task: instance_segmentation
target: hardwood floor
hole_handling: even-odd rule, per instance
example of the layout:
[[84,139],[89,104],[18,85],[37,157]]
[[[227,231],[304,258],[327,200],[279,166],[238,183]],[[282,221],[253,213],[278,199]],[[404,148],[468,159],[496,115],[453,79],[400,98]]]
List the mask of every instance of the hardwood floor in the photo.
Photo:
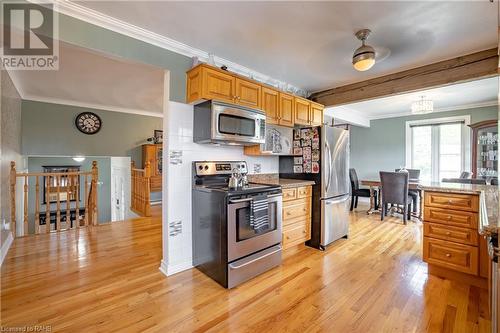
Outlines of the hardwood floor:
[[427,265],[421,261],[422,226],[411,222],[405,227],[398,218],[389,218],[381,223],[378,215],[367,216],[362,205],[352,217],[350,240],[339,240],[325,252],[303,247],[287,253],[282,265],[232,290],[226,290],[195,269],[189,270],[167,278],[158,271],[161,255],[161,222],[159,217],[137,219],[98,227],[87,231],[74,231],[16,239],[2,267],[1,278],[1,326],[50,325],[53,332],[225,332],[489,332],[490,322],[485,318],[488,306],[487,291],[427,275]]

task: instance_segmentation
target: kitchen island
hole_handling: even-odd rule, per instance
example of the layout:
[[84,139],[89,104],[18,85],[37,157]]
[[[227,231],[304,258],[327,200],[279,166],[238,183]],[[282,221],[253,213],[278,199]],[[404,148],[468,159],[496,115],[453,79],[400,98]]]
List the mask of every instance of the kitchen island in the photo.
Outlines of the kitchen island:
[[496,186],[452,183],[423,183],[418,187],[424,191],[423,210],[424,214],[423,253],[423,260],[429,264],[429,273],[442,277],[465,282],[487,289],[490,266],[486,237],[498,232],[497,218],[498,214],[498,190]]

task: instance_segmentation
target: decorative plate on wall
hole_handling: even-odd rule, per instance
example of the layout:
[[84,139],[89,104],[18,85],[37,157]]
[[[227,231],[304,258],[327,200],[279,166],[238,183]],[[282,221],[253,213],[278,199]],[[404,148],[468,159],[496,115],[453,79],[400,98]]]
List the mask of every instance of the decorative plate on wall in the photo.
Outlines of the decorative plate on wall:
[[101,129],[102,123],[101,118],[97,114],[90,112],[82,112],[77,116],[75,120],[75,124],[78,130],[83,133],[91,135],[97,133]]

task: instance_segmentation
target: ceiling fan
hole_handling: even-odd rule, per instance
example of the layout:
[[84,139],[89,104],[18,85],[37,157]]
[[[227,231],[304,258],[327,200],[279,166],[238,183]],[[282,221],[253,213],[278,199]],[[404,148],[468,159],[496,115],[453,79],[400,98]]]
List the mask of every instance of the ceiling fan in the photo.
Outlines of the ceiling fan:
[[352,59],[353,66],[356,70],[360,71],[364,71],[368,70],[373,67],[376,62],[380,62],[384,60],[389,57],[391,52],[388,48],[382,47],[376,47],[376,49],[371,46],[366,44],[366,40],[371,32],[371,30],[367,29],[362,29],[355,33],[356,38],[360,40],[362,44],[360,47],[355,50]]

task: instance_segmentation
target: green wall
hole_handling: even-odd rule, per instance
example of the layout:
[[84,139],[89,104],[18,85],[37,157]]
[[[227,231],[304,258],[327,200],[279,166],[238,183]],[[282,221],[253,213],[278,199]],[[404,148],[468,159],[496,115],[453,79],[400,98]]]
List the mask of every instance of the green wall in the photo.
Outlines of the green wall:
[[[81,166],[80,171],[90,171],[92,167],[92,161],[97,161],[98,167],[98,221],[101,223],[111,221],[111,159],[108,157],[88,157],[82,162],[76,162],[70,157],[28,157],[28,172],[43,172],[43,166]],[[29,192],[28,196],[29,200],[28,208],[29,210],[30,232],[33,232],[35,204],[35,180],[29,182]],[[80,181],[80,207],[84,207],[83,196],[84,198],[83,176]],[[45,205],[43,205],[43,189],[40,185],[40,195],[41,211],[45,213]],[[52,202],[51,207],[52,211],[56,209],[56,204]],[[61,202],[62,209],[66,209],[66,202]],[[71,207],[76,207],[76,203],[71,203]],[[39,179],[41,185],[44,179]]]
[[64,42],[102,52],[119,57],[126,58],[131,60],[156,66],[170,71],[170,100],[185,103],[186,77],[186,72],[191,66],[192,62],[191,58],[144,42],[82,21],[63,14],[59,14],[59,39]]
[[[142,164],[142,145],[148,137],[152,137],[155,129],[162,129],[162,118],[140,115],[91,109],[65,105],[28,101],[22,101],[22,154],[30,156],[73,156],[77,155],[90,156],[130,156],[137,166]],[[94,135],[87,135],[78,131],[74,123],[77,115],[85,111],[90,111],[99,115],[102,120],[102,129]]]
[[405,125],[406,121],[415,120],[456,116],[467,115],[471,115],[471,123],[498,118],[498,112],[497,107],[484,107],[480,108],[433,113],[429,115],[409,116],[402,117],[372,120],[369,128],[365,128],[354,126],[351,128],[350,139],[350,166],[356,169],[359,179],[378,179],[378,171],[389,171],[405,165]]

